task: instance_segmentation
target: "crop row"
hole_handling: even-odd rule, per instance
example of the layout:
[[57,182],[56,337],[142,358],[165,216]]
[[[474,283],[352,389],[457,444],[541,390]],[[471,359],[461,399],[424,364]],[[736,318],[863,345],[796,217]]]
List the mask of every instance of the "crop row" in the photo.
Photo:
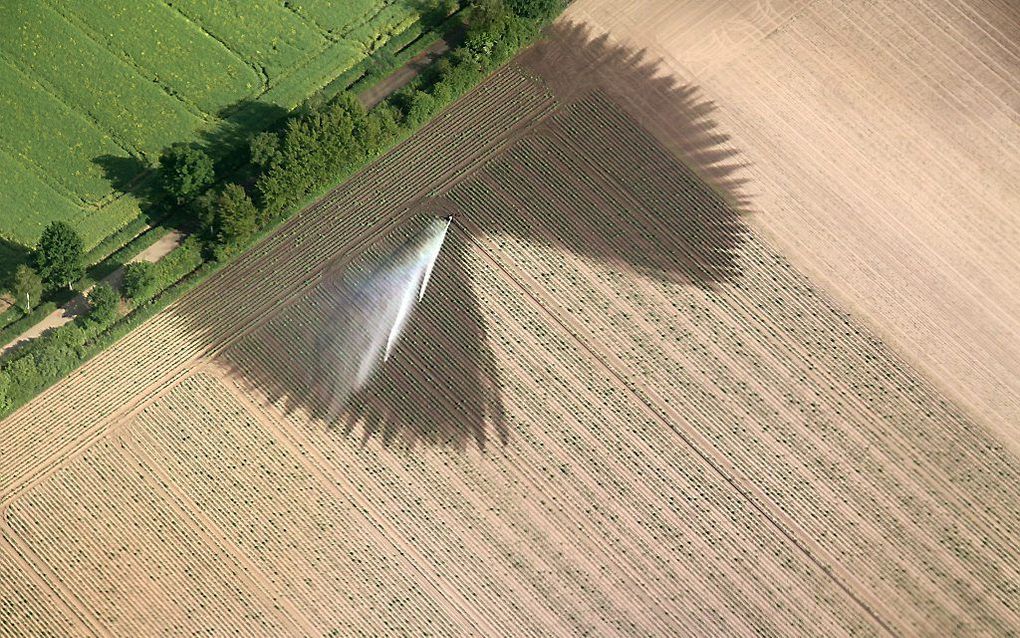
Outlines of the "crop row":
[[75,621],[67,616],[68,612],[42,587],[32,579],[22,566],[17,564],[12,555],[13,549],[5,541],[0,549],[0,635],[11,638],[30,638],[40,636],[82,636],[87,635]]
[[249,576],[245,563],[230,555],[223,543],[173,505],[146,464],[128,453],[118,441],[104,440],[11,505],[7,521],[23,543],[43,562],[45,573],[69,592],[76,604],[94,611],[96,621],[123,635],[146,635],[155,624],[172,633],[244,629],[281,635],[287,631],[270,602],[257,587],[245,586]]
[[[279,299],[293,296],[321,271],[329,257],[359,245],[370,227],[374,234],[394,223],[406,209],[402,202],[455,166],[469,158],[461,153],[466,146],[476,152],[522,117],[545,104],[544,97],[535,93],[515,71],[506,69],[438,118],[436,122],[296,217],[249,253],[119,342],[4,421],[5,438],[0,439],[0,454],[5,460],[0,469],[0,494],[7,493],[30,473],[32,468],[46,462],[72,441],[81,441],[124,406],[124,397],[141,398],[158,389],[181,365],[205,352],[218,350],[225,340],[232,339],[279,304]],[[460,139],[463,145],[450,144],[450,139]]]
[[180,489],[184,506],[205,516],[226,539],[273,583],[279,597],[290,600],[319,634],[326,634],[339,623],[354,623],[363,634],[402,632],[451,634],[456,628],[425,582],[414,576],[411,566],[386,541],[363,523],[358,504],[326,489],[303,465],[299,457],[249,414],[214,378],[201,374],[189,378],[162,401],[146,409],[132,428],[136,448],[159,468],[167,481]]
[[[445,419],[450,413],[465,418],[461,426],[466,430],[474,427],[462,404],[466,395],[461,368],[470,365],[471,353],[463,350],[477,344],[465,343],[465,326],[452,320],[430,325],[429,339],[438,339],[439,343],[432,350],[415,341],[412,334],[406,335],[404,344],[386,367],[385,378],[395,373],[399,379],[394,387],[384,384],[372,391],[379,396],[390,396],[390,407],[410,400],[407,394],[409,388],[423,385],[428,399],[423,408],[430,406],[433,412],[410,413],[414,420],[394,423],[401,415],[398,410],[376,414],[355,412],[352,422],[325,425],[344,430],[364,430],[366,436],[377,436],[383,441],[401,437],[393,434],[393,429],[408,428],[422,430],[416,434],[402,438],[413,440],[430,440],[431,419]],[[331,306],[346,304],[342,297],[337,298],[327,285],[319,287],[305,299],[279,313],[265,326],[240,342],[228,351],[228,358],[250,375],[253,370],[263,370],[253,383],[258,386],[275,378],[277,384],[288,386],[288,377],[296,377],[290,384],[291,389],[306,388],[310,394],[315,381],[305,376],[307,370],[317,375],[323,359],[329,360],[329,353],[312,347],[315,335],[329,331],[340,332],[345,328],[332,319]],[[553,372],[545,344],[527,342],[528,330],[518,329],[510,317],[520,317],[524,311],[507,310],[508,316],[486,316],[486,323],[506,330],[514,348],[514,354],[506,357],[519,365],[528,352],[538,352],[533,369],[509,369],[493,380],[501,393],[506,393],[509,380],[526,386],[541,371],[561,377],[564,373],[558,361]],[[624,408],[608,406],[588,406],[591,413],[587,418],[574,407],[553,413],[548,412],[561,397],[544,390],[550,381],[543,377],[534,387],[544,389],[529,400],[534,401],[514,415],[527,414],[535,418],[534,427],[543,428],[548,423],[566,421],[566,428],[578,427],[582,430],[605,419],[606,409],[613,410],[634,429],[630,421],[634,417]],[[426,306],[451,294],[443,288],[458,285],[450,282],[450,256],[444,251],[425,302]],[[581,465],[594,467],[602,480],[613,482],[620,493],[634,493],[635,487],[624,480],[626,473],[611,464],[588,459]],[[309,429],[298,424],[309,416],[287,396],[272,396],[272,389],[263,386],[258,389],[269,394],[270,401],[275,399],[281,410],[293,413],[294,428],[304,431]],[[672,542],[668,534],[664,539],[661,526],[652,526],[651,535],[646,531],[642,551],[650,555]],[[660,587],[669,580],[678,588],[691,587],[689,576],[671,578],[661,575],[654,578]],[[423,350],[440,352],[445,365],[433,366],[416,355]],[[504,296],[491,297],[487,295],[481,304],[488,314],[492,309],[508,305]],[[480,292],[490,290],[490,282],[477,282],[478,268],[472,267],[472,287]],[[567,501],[589,502],[606,504],[613,500],[602,494]],[[591,599],[579,604],[585,608],[606,609],[606,600]],[[632,450],[640,446],[633,442],[622,442],[609,445],[613,450]],[[571,387],[593,391],[599,382],[590,379]],[[335,443],[319,441],[310,443],[311,448],[323,450],[337,447]],[[631,575],[656,573],[649,565],[629,569]],[[539,536],[520,540],[519,545],[533,547],[544,539]],[[665,432],[666,440],[659,447],[658,452],[675,449],[675,444]],[[662,516],[645,510],[635,519],[648,521]],[[729,590],[729,605],[738,605],[742,603],[734,590]],[[590,549],[589,551],[611,562],[611,550],[621,549],[614,544],[606,555]],[[619,537],[634,539],[642,537],[640,533],[632,529]],[[567,563],[551,569],[569,573],[576,570]],[[527,441],[550,455],[555,456],[543,443]],[[430,485],[421,490],[430,494],[436,493],[442,486]],[[381,469],[371,475],[377,477],[391,475],[390,469]],[[373,420],[383,418],[382,431],[375,430]],[[555,608],[549,613],[561,617],[569,611]],[[478,492],[482,487],[472,486],[458,494]],[[561,458],[576,460],[580,456],[572,451]],[[510,438],[526,435],[518,428],[514,428]],[[654,489],[659,493],[667,493],[669,488],[664,484]],[[510,626],[525,620],[508,618],[504,621]],[[676,466],[685,467],[691,464],[689,460],[675,461]],[[563,593],[557,592],[554,596],[546,593],[545,598],[562,599]],[[626,592],[619,592],[613,600],[626,600]],[[670,532],[680,527],[680,521],[667,526]],[[647,618],[663,611],[644,610]],[[473,523],[466,527],[472,530],[479,530],[479,524]],[[430,529],[437,529],[442,523],[430,524]],[[637,462],[647,461],[649,456],[642,456]],[[613,573],[622,573],[619,564]],[[571,586],[583,589],[583,585],[576,583]],[[352,463],[344,462],[343,467],[350,468]],[[570,419],[580,419],[584,426]],[[584,627],[575,627],[573,631],[581,631]],[[599,534],[598,538],[605,540],[607,536]],[[658,427],[653,421],[648,427]],[[498,427],[490,422],[486,427]],[[536,394],[533,389],[526,397]],[[343,475],[350,481],[349,472]],[[549,478],[563,478],[557,474]],[[318,397],[320,402],[328,397]],[[366,482],[363,489],[370,489]],[[314,436],[314,428],[308,436]]]
[[[551,142],[525,141],[487,171],[499,184],[499,193],[477,182],[452,193],[466,215],[484,228],[487,218],[523,217],[530,234],[492,253],[528,287],[545,290],[550,310],[570,319],[568,326],[583,340],[597,339],[618,355],[607,357],[632,388],[672,422],[694,426],[740,475],[760,487],[765,499],[874,588],[889,587],[891,601],[902,597],[905,607],[934,617],[945,613],[950,600],[975,610],[994,632],[1011,624],[1016,572],[1004,562],[1015,539],[1001,520],[1017,521],[1016,503],[1000,499],[997,483],[1018,470],[1001,453],[992,458],[978,452],[991,448],[971,426],[880,346],[807,286],[803,278],[752,235],[740,249],[739,278],[706,291],[677,284],[666,271],[652,276],[636,295],[630,278],[618,274],[627,267],[627,255],[606,255],[609,269],[575,257],[560,262],[536,246],[571,242],[551,233],[563,231],[559,220],[581,216],[599,204],[605,231],[628,237],[627,224],[645,226],[634,234],[649,238],[631,249],[654,250],[656,233],[680,273],[706,254],[681,255],[688,241],[715,241],[719,229],[710,224],[678,246],[670,242],[666,211],[718,208],[707,188],[703,201],[686,201],[669,196],[683,177],[667,164],[647,165],[659,153],[603,105],[589,103],[556,120]],[[601,176],[595,203],[590,175]],[[639,269],[643,255],[632,255],[631,267]],[[993,600],[981,598],[988,591],[998,592]],[[975,496],[981,498],[982,508],[972,507]],[[725,211],[718,211],[720,221],[728,224]]]
[[[796,327],[811,330],[809,344],[819,346],[841,341],[839,348],[821,349],[818,354],[824,356],[827,365],[843,365],[836,376],[826,379],[823,386],[830,385],[854,371],[869,375],[860,381],[863,389],[889,384],[899,389],[897,393],[886,393],[874,398],[874,409],[880,410],[886,419],[903,415],[903,405],[909,405],[913,411],[899,425],[907,429],[912,442],[905,447],[913,449],[920,441],[929,440],[931,445],[918,448],[918,453],[927,453],[924,463],[937,465],[934,475],[955,477],[962,462],[988,468],[972,478],[989,482],[972,486],[989,490],[989,495],[996,492],[995,482],[1014,479],[1016,470],[1005,455],[989,453],[995,446],[981,440],[961,413],[939,396],[902,363],[889,360],[894,357],[881,342],[851,322],[851,318],[828,302],[782,259],[758,240],[749,247],[758,251],[750,255],[762,269],[777,268],[788,276],[782,281],[776,282],[773,287],[796,300],[788,303],[777,303],[775,299],[760,302],[754,306],[756,313],[765,313],[782,321],[758,327],[766,335],[779,339]],[[585,167],[598,167],[607,149],[588,147]],[[922,417],[937,418],[945,424],[934,430],[919,423]],[[858,361],[847,367],[846,350],[871,365],[863,365]],[[585,130],[578,140],[592,140],[591,130]],[[602,163],[607,172],[627,169]],[[614,121],[607,130],[617,132],[623,124]],[[660,177],[665,173],[661,169],[649,171],[645,174]],[[624,184],[635,183],[637,177],[625,175]],[[653,206],[668,206],[667,201],[652,201]],[[943,457],[948,449],[956,452],[948,460]],[[743,290],[743,281],[736,281],[733,286]],[[895,459],[896,464],[910,462],[905,459]],[[997,511],[996,516],[1006,516],[1006,511]],[[839,405],[840,401],[835,397],[830,404]],[[733,294],[720,299],[739,298]],[[766,291],[769,286],[758,284]],[[732,312],[740,316],[735,307]]]
[[[828,584],[715,477],[705,474],[705,466],[613,382],[591,366],[591,361],[478,254],[468,253],[464,259],[488,329],[484,345],[493,348],[498,368],[494,381],[505,405],[508,444],[500,453],[485,456],[443,448],[418,447],[409,455],[385,448],[385,437],[373,442],[373,417],[394,418],[391,412],[355,411],[330,427],[304,425],[308,415],[281,404],[298,445],[323,466],[339,487],[356,490],[379,521],[403,521],[397,529],[412,540],[426,566],[461,565],[458,584],[495,631],[515,626],[548,633],[546,622],[574,622],[560,631],[654,633],[689,624],[693,632],[710,618],[720,632],[730,634],[753,631],[743,623],[756,622],[758,630],[772,628],[766,610],[778,604],[788,608],[791,626],[841,626],[857,613],[845,598],[835,621],[827,602],[795,611],[804,590],[838,599]],[[408,420],[383,426],[422,430],[409,440],[428,440],[430,421],[463,411],[462,366],[470,365],[462,327],[450,322],[436,325],[438,350],[450,354],[423,375],[416,353],[421,347],[411,335],[389,362],[372,394],[396,413],[413,385],[423,385],[433,408]],[[437,270],[424,304],[453,295],[450,278]],[[353,446],[339,441],[336,432],[369,435],[369,445]],[[698,607],[690,616],[675,616],[671,601],[682,599]],[[507,598],[523,601],[521,609],[501,606]],[[291,355],[285,348],[268,354],[278,360]],[[744,560],[755,564],[755,570],[735,569]],[[658,593],[636,599],[635,591]]]
[[193,314],[197,329],[214,334],[230,334],[236,325],[244,325],[263,315],[282,298],[290,297],[319,276],[334,255],[348,255],[350,240],[365,235],[363,228],[373,228],[375,233],[406,215],[409,201],[424,190],[441,181],[462,162],[469,161],[517,123],[545,105],[547,97],[513,70],[499,73],[469,99],[459,104],[423,131],[351,179],[343,186],[299,215],[266,241],[255,247],[227,271],[182,302],[180,312]]

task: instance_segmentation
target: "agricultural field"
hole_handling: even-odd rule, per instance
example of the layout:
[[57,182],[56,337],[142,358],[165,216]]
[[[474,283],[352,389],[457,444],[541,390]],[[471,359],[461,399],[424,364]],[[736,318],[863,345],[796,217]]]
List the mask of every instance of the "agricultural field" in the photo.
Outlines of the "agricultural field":
[[[751,170],[726,128],[712,93],[674,79],[661,64],[569,20],[405,142],[295,217],[241,257],[1,423],[0,635],[249,635],[1011,635],[1020,625],[1020,495],[1020,460],[997,428],[946,393],[942,383],[797,266],[763,226]],[[425,295],[391,360],[347,402],[335,402],[335,367],[356,310],[351,286],[436,218],[455,216]],[[294,15],[315,22],[330,4],[294,3]],[[785,21],[807,6],[791,4]]]
[[722,3],[637,0],[626,13],[605,0],[577,0],[563,18],[624,46],[646,50],[648,60],[661,60],[663,72],[697,89],[717,106],[712,117],[729,138],[720,147],[739,152],[740,174],[753,197],[755,213],[747,219],[802,271],[851,310],[959,404],[1020,455],[1020,245],[1016,240],[1020,231],[1020,96],[1019,3],[1002,0],[742,0]]
[[0,241],[31,248],[48,221],[65,220],[78,227],[89,249],[140,215],[138,200],[129,192],[165,146],[178,141],[201,141],[258,129],[356,65],[391,38],[413,27],[419,17],[412,4],[399,0],[362,0],[358,2],[279,2],[275,0],[175,0],[171,2],[134,2],[130,0],[69,1],[65,2],[5,3],[0,9],[0,103],[6,123],[0,134],[0,166],[4,187],[0,189]]

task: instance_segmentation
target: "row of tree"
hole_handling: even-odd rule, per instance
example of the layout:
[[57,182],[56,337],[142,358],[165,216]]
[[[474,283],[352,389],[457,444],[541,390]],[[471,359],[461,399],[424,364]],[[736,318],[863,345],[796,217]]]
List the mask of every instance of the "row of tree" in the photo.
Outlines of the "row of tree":
[[30,256],[30,264],[22,264],[16,269],[11,286],[11,290],[17,304],[27,314],[41,299],[44,290],[52,290],[63,287],[72,288],[72,284],[85,274],[84,243],[77,231],[67,223],[58,221],[50,224],[44,229],[37,246]]
[[[192,211],[192,220],[212,254],[228,253],[315,190],[346,176],[393,143],[404,132],[415,129],[476,84],[484,75],[505,62],[536,36],[541,26],[558,14],[562,7],[561,0],[475,0],[462,12],[465,42],[417,80],[368,113],[353,93],[343,92],[327,101],[311,98],[291,114],[276,130],[261,132],[250,139],[247,187],[237,183],[217,184],[216,166],[209,154],[195,145],[177,143],[161,155],[159,166],[162,185],[168,196]],[[434,0],[432,11],[448,15],[456,6],[448,0]]]
[[[285,213],[309,193],[339,179],[358,168],[477,84],[489,72],[506,61],[561,9],[561,0],[474,0],[459,15],[463,16],[464,42],[430,70],[382,104],[366,112],[353,94],[343,93],[328,101],[311,99],[287,117],[278,129],[258,134],[250,140],[248,169],[238,172],[240,183],[218,183],[214,159],[200,147],[175,143],[160,156],[159,178],[167,197],[189,212],[192,226],[210,253],[220,256],[242,247],[254,233]],[[78,365],[120,316],[121,295],[106,284],[97,284],[88,295],[91,313],[29,343],[0,366],[0,414],[14,408]],[[29,312],[45,291],[70,286],[85,274],[84,243],[71,226],[57,221],[45,229],[28,265],[19,268],[12,286],[18,304]],[[158,266],[140,263],[126,265],[123,288],[126,299],[146,299],[155,291],[180,275],[176,271],[157,275]],[[434,0],[436,16],[448,16],[454,7],[451,0]],[[189,272],[202,259],[197,248],[192,247],[182,272]]]

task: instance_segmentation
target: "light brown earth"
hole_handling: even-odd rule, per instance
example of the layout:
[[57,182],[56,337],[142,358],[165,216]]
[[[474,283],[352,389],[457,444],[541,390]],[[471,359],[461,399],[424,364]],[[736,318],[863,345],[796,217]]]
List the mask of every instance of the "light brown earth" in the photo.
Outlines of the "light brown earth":
[[[18,346],[38,337],[47,331],[64,325],[72,321],[77,317],[87,313],[90,308],[85,297],[91,288],[77,295],[60,308],[54,311],[13,340],[0,348],[0,355]],[[142,261],[155,262],[179,246],[183,240],[183,235],[178,231],[172,230],[135,256],[129,260],[129,263]],[[101,280],[118,290],[122,281],[124,273],[123,268],[118,268]]]
[[1006,0],[729,0],[635,0],[622,12],[617,1],[577,0],[565,16],[621,43],[646,50],[682,83],[692,84],[718,108],[712,115],[743,163],[754,210],[748,221],[767,235],[796,266],[836,297],[1013,449],[1020,452],[1020,178],[1020,4]]
[[358,99],[365,108],[370,108],[375,106],[388,96],[407,85],[425,68],[432,62],[444,53],[449,50],[449,43],[441,39],[434,43],[396,71],[368,89],[358,94]]
[[[553,40],[504,69],[410,140],[289,222],[264,242],[3,422],[0,439],[0,633],[15,635],[424,635],[1008,635],[1019,627],[1020,461],[996,434],[949,398],[933,379],[796,268],[762,227],[757,182],[737,183],[745,153],[732,141],[706,91],[673,85],[661,70],[576,28],[560,27]],[[364,271],[434,216],[457,215],[424,299],[396,354],[369,386],[339,411],[329,401],[334,338],[351,312],[347,274]],[[752,212],[740,215],[718,193]]]

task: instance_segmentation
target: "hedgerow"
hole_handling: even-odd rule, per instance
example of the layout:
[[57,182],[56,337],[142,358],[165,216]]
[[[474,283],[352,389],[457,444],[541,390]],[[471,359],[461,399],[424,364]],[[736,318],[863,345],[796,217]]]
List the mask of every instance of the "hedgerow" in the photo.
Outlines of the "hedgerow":
[[[466,40],[416,81],[367,113],[353,93],[342,92],[321,104],[309,102],[295,110],[275,135],[279,143],[262,165],[248,168],[257,175],[254,188],[260,209],[259,226],[247,237],[234,238],[225,245],[216,229],[203,228],[155,265],[156,280],[150,296],[134,300],[135,310],[124,317],[86,324],[80,319],[37,338],[0,364],[0,414],[9,412],[70,371],[224,265],[241,250],[287,216],[311,194],[341,180],[393,146],[470,89],[538,36],[542,25],[556,15],[554,10],[533,18],[509,9],[497,0],[475,2],[463,12]],[[274,147],[262,136],[260,145]],[[214,260],[206,261],[203,255],[212,255]]]

